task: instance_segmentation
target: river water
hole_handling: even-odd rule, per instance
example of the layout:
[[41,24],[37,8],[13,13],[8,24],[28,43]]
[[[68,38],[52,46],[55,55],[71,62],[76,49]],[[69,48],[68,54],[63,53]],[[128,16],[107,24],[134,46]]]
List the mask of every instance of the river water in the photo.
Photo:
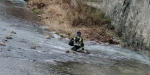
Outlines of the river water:
[[[70,49],[71,47],[67,45],[67,44],[69,40],[64,38],[65,39],[62,39],[58,36],[57,35],[50,32],[46,31],[42,28],[46,27],[36,23],[37,19],[31,11],[25,7],[26,3],[22,0],[0,0],[0,41],[6,38],[5,37],[5,36],[10,35],[14,38],[10,40],[7,40],[6,45],[7,46],[0,46],[0,61],[1,59],[0,67],[0,75],[150,75],[150,59],[145,56],[133,51],[129,49],[122,48],[118,46],[108,46],[89,41],[85,41],[85,49],[90,50],[88,51],[92,54],[86,54],[76,53],[78,54],[70,53],[65,53],[65,51]],[[55,38],[48,39],[45,39],[45,35],[51,35]],[[35,44],[36,48],[36,50],[29,48]],[[11,31],[14,31],[18,34],[12,34]]]

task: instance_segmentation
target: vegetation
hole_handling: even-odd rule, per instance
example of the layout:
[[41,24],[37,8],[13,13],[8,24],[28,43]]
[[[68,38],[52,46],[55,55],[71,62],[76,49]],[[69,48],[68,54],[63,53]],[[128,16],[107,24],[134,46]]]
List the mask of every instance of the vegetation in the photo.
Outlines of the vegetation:
[[[109,42],[111,39],[112,41],[113,35],[109,33],[113,31],[106,28],[108,27],[106,26],[110,25],[111,21],[108,17],[105,17],[105,14],[101,11],[100,10],[88,5],[83,3],[82,0],[29,0],[28,5],[34,13],[39,14],[40,14],[41,22],[46,23],[44,24],[49,25],[52,31],[54,30],[55,31],[59,34],[60,33],[64,33],[68,35],[67,37],[70,38],[75,36],[76,32],[80,30],[82,32],[83,36],[84,39],[89,40],[100,42]],[[85,0],[83,0],[83,1],[87,1]]]
[[40,9],[35,9],[34,8],[33,13],[38,14],[42,13],[42,10]]

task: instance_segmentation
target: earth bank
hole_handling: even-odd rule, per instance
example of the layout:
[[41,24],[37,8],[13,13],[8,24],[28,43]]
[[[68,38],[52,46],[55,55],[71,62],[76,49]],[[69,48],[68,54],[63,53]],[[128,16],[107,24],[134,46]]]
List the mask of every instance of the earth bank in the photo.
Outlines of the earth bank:
[[[43,0],[29,0],[28,3],[28,7],[35,13],[39,16],[39,20],[40,22],[45,24],[49,26],[51,31],[56,31],[60,36],[65,37],[71,38],[75,36],[77,31],[81,31],[84,39],[90,41],[95,41],[101,43],[118,44],[120,42],[113,37],[116,37],[114,30],[114,27],[109,27],[110,23],[111,23],[109,18],[105,17],[105,14],[98,9],[92,7],[82,3],[84,2],[80,0]],[[63,34],[67,34],[68,35],[63,35]]]

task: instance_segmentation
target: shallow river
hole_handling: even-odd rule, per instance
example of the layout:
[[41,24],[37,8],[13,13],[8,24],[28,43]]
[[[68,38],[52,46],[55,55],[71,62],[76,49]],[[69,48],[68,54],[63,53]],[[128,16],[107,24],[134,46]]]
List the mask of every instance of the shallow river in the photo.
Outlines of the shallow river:
[[[129,49],[122,48],[118,46],[108,46],[100,44],[90,41],[85,41],[85,49],[90,50],[88,51],[92,54],[86,54],[76,53],[78,54],[70,53],[65,53],[65,51],[70,49],[71,47],[67,44],[69,39],[65,38],[61,38],[53,32],[48,32],[46,29],[47,27],[43,25],[36,23],[37,19],[31,11],[25,7],[27,3],[22,0],[0,0],[0,41],[5,40],[6,36],[10,35],[13,39],[9,39],[5,42],[6,46],[0,46],[0,75],[150,75],[150,59],[145,56],[141,55],[140,54]],[[46,35],[50,35],[54,38],[48,39],[44,38]],[[31,46],[36,46],[36,49],[31,49]],[[17,32],[15,33],[17,34],[10,33],[13,31]]]

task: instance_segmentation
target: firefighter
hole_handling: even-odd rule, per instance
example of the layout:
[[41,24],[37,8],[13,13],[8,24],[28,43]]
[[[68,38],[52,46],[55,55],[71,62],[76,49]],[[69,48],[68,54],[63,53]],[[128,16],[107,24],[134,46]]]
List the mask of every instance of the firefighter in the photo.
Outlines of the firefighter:
[[78,51],[80,51],[78,49],[82,48],[82,51],[84,51],[84,46],[83,39],[81,35],[81,32],[79,30],[77,33],[77,36],[73,38],[74,44],[74,45],[71,49],[71,50]]

